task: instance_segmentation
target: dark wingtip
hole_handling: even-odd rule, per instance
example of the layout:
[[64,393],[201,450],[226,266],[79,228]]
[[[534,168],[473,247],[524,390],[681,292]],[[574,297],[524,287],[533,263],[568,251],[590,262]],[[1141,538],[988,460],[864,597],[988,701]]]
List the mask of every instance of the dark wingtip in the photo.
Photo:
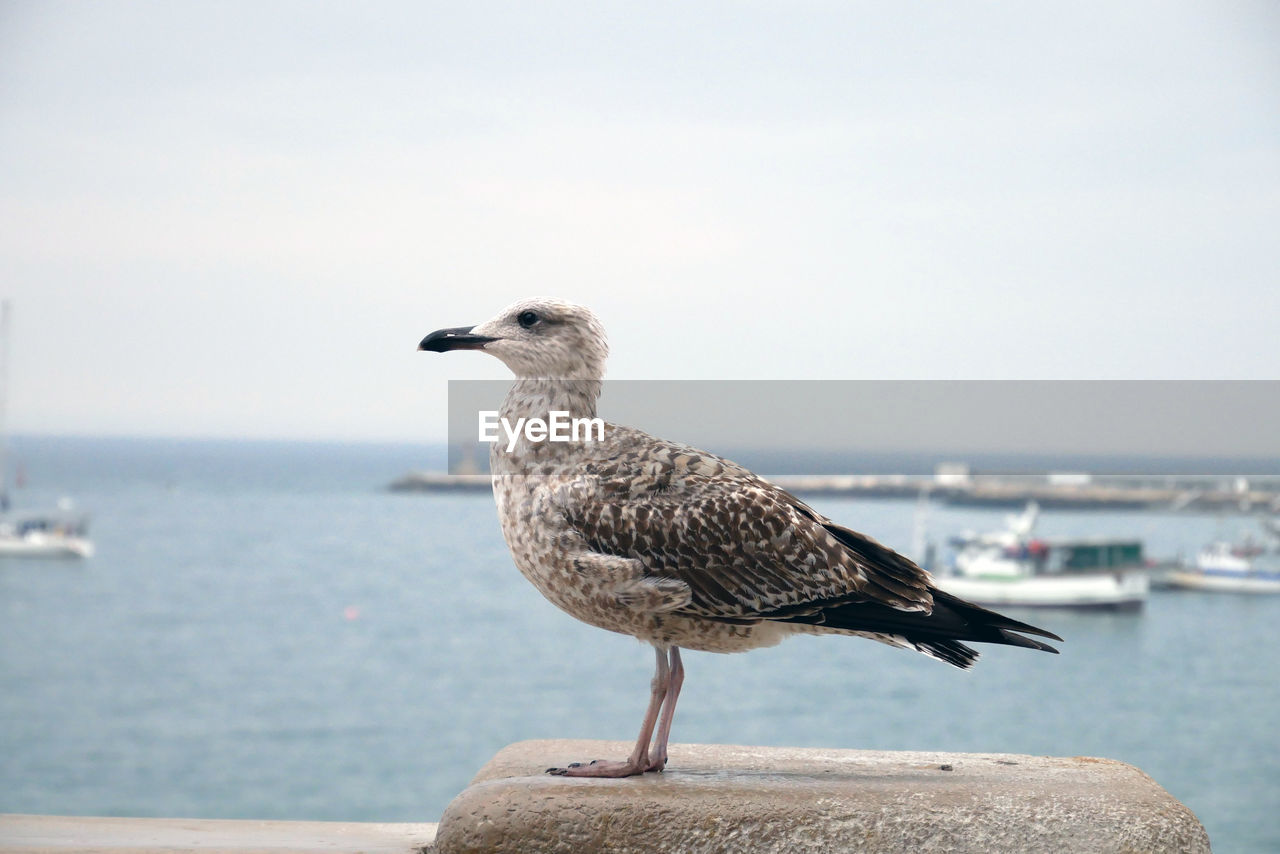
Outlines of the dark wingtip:
[[1049,645],[1037,640],[1024,637],[1021,635],[1003,628],[997,629],[1004,644],[1047,652],[1054,654],[1059,654],[1059,650]]
[[[1048,630],[1010,618],[1002,614],[966,601],[944,591],[934,588],[932,592],[935,605],[941,604],[966,614],[969,619],[977,618],[979,623],[999,630],[1039,636],[1060,642],[1066,642],[1063,638]],[[1037,643],[1024,638],[1019,638],[1030,643]],[[1045,647],[1046,651],[1057,651],[1049,647]]]

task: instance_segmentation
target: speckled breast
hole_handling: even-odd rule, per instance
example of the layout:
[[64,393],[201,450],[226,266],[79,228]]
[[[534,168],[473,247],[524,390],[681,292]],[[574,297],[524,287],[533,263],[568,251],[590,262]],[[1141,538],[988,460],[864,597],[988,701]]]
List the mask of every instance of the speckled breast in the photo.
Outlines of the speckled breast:
[[548,600],[577,619],[607,630],[636,635],[648,628],[649,621],[645,615],[628,611],[618,603],[607,580],[584,575],[573,567],[573,552],[564,546],[573,537],[563,514],[554,501],[554,494],[562,479],[554,475],[500,475],[494,478],[494,492],[503,533],[517,568]]

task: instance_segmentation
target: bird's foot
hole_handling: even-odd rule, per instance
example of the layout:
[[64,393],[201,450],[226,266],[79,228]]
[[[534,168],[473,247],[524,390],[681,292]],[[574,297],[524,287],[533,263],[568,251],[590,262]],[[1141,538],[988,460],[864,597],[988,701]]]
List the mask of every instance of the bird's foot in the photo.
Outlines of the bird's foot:
[[667,759],[663,756],[661,760],[643,760],[637,762],[630,759],[623,761],[594,760],[588,763],[571,763],[564,767],[547,768],[546,773],[557,776],[577,777],[620,778],[639,775],[649,771],[662,771]]

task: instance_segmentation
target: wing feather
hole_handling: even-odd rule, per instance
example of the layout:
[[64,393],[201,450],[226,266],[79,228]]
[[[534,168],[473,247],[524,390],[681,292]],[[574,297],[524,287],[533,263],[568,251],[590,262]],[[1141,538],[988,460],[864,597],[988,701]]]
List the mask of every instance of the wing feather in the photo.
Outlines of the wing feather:
[[875,602],[894,609],[928,612],[933,606],[928,574],[909,560],[868,537],[833,523],[791,494],[731,462],[687,446],[666,442],[627,428],[608,428],[613,447],[602,447],[565,504],[566,518],[595,551],[641,560],[648,574],[683,581],[692,592],[691,602],[678,612],[715,619],[741,620],[775,618],[779,614],[801,615],[842,603]]

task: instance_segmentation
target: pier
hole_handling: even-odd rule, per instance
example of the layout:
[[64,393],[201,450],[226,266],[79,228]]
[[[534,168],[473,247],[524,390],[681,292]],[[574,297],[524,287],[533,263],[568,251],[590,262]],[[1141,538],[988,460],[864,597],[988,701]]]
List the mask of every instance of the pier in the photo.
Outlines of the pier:
[[[1072,473],[1013,475],[987,475],[942,471],[933,475],[783,475],[768,477],[770,481],[798,495],[882,499],[913,500],[925,495],[943,505],[1018,508],[1033,500],[1046,509],[1105,510],[1133,510],[1229,514],[1280,513],[1280,476],[1268,475],[1253,477],[1198,475],[1092,475]],[[491,491],[489,475],[412,472],[390,483],[389,490],[400,492],[470,493]]]

